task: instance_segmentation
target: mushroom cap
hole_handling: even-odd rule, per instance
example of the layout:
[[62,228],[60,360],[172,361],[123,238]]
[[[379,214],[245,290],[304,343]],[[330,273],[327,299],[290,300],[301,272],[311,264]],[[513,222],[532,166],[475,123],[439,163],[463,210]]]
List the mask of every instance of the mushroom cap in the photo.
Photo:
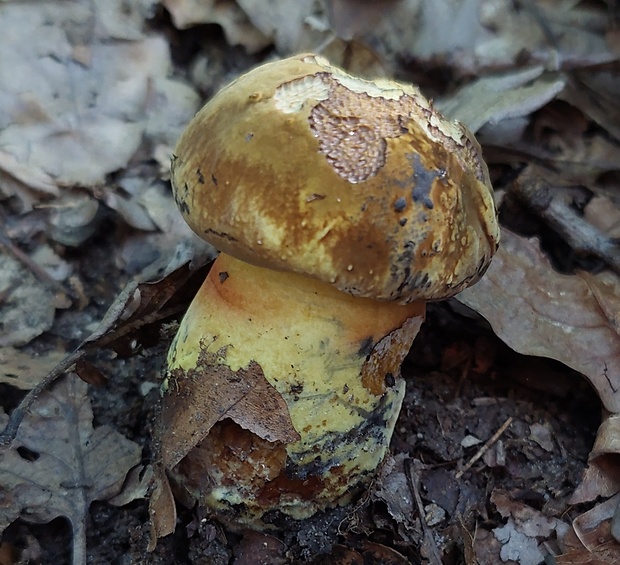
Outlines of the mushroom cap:
[[367,81],[347,74],[317,55],[305,54],[263,65],[238,78],[213,97],[192,120],[178,142],[172,164],[172,183],[176,202],[193,231],[222,251],[258,266],[301,273],[318,278],[351,295],[402,302],[448,298],[477,281],[487,269],[500,237],[489,177],[478,143],[462,124],[446,120],[415,87],[386,80]]

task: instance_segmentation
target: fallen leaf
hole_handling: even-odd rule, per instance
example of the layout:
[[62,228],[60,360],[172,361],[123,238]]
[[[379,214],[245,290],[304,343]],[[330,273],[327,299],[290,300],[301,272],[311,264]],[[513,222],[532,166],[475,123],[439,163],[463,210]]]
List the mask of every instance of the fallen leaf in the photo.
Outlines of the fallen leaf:
[[29,390],[33,388],[43,380],[47,373],[65,357],[65,352],[55,351],[42,355],[38,356],[23,352],[18,349],[11,347],[4,347],[0,349],[0,383],[4,383],[9,384],[23,390]]
[[298,51],[304,35],[306,22],[316,9],[313,2],[299,2],[299,0],[280,0],[276,2],[265,2],[261,0],[237,0],[237,3],[245,13],[256,29],[273,42],[280,53],[293,53]]
[[529,439],[535,442],[547,452],[552,452],[555,446],[554,441],[554,435],[551,426],[546,422],[542,424],[537,422],[530,425],[530,432]]
[[487,76],[469,84],[446,100],[437,102],[437,106],[444,114],[465,124],[475,134],[484,124],[495,124],[504,120],[527,116],[554,98],[562,91],[566,82],[562,77],[543,75],[544,67],[534,67],[524,70],[520,69],[503,75]]
[[0,248],[0,347],[24,345],[51,328],[54,320],[55,310],[53,299],[53,292],[19,262]]
[[155,280],[147,282],[132,281],[123,290],[114,301],[93,333],[79,346],[78,350],[85,349],[91,350],[103,347],[110,347],[120,354],[132,353],[143,338],[147,340],[155,334],[159,338],[159,330],[164,320],[178,314],[185,309],[203,282],[208,269],[204,268],[209,256],[196,253],[188,256],[182,255],[174,258],[169,262],[157,262],[140,274],[146,278]]
[[249,20],[247,16],[239,6],[232,0],[163,0],[162,4],[169,11],[175,26],[180,29],[185,29],[194,25],[208,23],[214,23],[221,26],[230,45],[242,45],[250,53],[256,53],[270,44],[270,39],[264,36]]
[[533,538],[529,537],[521,532],[517,529],[513,520],[509,519],[505,525],[494,529],[493,532],[496,538],[502,545],[500,552],[501,561],[513,561],[523,565],[538,565],[542,562],[544,562],[545,556],[538,547],[538,542]]
[[601,279],[588,274],[564,275],[555,271],[540,249],[536,239],[527,240],[503,229],[501,246],[486,274],[478,284],[460,293],[458,300],[478,312],[488,320],[496,334],[510,347],[521,354],[545,357],[557,360],[585,375],[597,391],[602,403],[609,412],[620,413],[620,337],[618,333],[620,294],[617,278]]
[[[0,500],[0,532],[19,517],[28,522],[46,523],[58,517],[65,517],[70,521],[73,532],[73,563],[85,563],[85,524],[90,503],[95,500],[105,500],[119,493],[129,470],[140,462],[141,448],[108,426],[92,428],[92,410],[87,395],[87,384],[69,375],[39,396],[24,419],[10,448],[0,453]],[[0,416],[0,426],[6,423],[7,417],[3,412]]]
[[205,438],[216,422],[229,418],[244,428],[270,442],[292,443],[300,438],[293,425],[284,399],[266,379],[260,366],[255,361],[235,372],[217,361],[226,355],[225,349],[210,354],[205,348],[200,354],[196,369],[185,371],[178,369],[172,370],[165,384],[166,392],[162,401],[161,428],[157,434],[161,443],[161,453],[164,466],[171,470],[199,443]]
[[401,554],[395,550],[382,544],[377,543],[366,540],[362,540],[362,554],[366,563],[381,563],[387,565],[409,565],[409,561]]
[[[163,37],[154,34],[147,36],[143,33],[144,18],[150,11],[147,0],[128,7],[121,1],[96,0],[87,4],[52,1],[45,3],[4,2],[0,14],[0,26],[5,32],[0,37],[0,75],[2,110],[0,114],[0,144],[4,153],[0,166],[4,173],[23,184],[30,184],[33,190],[51,193],[50,180],[58,187],[70,185],[90,186],[103,183],[107,174],[123,168],[150,134],[172,145],[183,127],[196,110],[198,98],[190,88],[169,78],[171,63],[168,43]],[[161,122],[153,131],[152,113],[162,114],[157,101],[159,94],[166,100],[170,122],[166,128]],[[167,96],[172,84],[178,84],[185,94],[174,101]]]
[[615,456],[608,458],[600,455],[595,461],[590,462],[583,475],[581,482],[570,497],[570,504],[578,504],[595,500],[599,497],[609,498],[620,491],[620,470],[617,465],[617,460]]
[[491,495],[491,500],[502,517],[511,519],[515,528],[521,533],[530,538],[548,538],[557,531],[562,534],[568,530],[569,526],[555,518],[548,516],[532,507],[519,501],[514,500],[506,493],[496,489]]
[[614,515],[620,501],[620,494],[602,503],[597,505],[589,511],[584,513],[574,520],[572,529],[559,539],[563,552],[562,554],[554,558],[558,565],[614,565],[620,562],[620,545],[611,534],[611,519]]
[[603,233],[609,237],[614,238],[620,237],[620,211],[611,199],[602,195],[595,195],[588,203],[584,209],[584,219],[600,230]]
[[152,490],[149,500],[150,534],[149,544],[146,550],[153,551],[157,544],[159,538],[169,535],[175,531],[177,517],[175,500],[163,466],[160,462],[154,469],[154,474]]
[[403,524],[407,529],[411,528],[414,515],[414,505],[413,496],[406,477],[404,468],[405,462],[409,457],[408,454],[400,453],[393,456],[389,454],[386,458],[375,481],[371,496],[373,500],[378,500],[384,502],[387,506],[388,512],[398,524]]

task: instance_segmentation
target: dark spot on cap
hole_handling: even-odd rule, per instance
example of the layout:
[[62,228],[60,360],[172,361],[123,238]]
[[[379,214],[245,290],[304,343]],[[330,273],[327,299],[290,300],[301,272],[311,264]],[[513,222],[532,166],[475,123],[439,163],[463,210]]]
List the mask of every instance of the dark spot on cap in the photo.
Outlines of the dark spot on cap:
[[391,372],[387,372],[389,373],[386,373],[384,381],[385,381],[385,385],[388,387],[393,387],[395,384],[395,380],[394,376]]
[[218,181],[216,177],[212,174],[211,177],[211,179],[214,185],[216,186],[218,185]]
[[234,242],[238,241],[237,238],[236,238],[231,235],[227,233],[221,232],[211,229],[205,229],[203,233],[207,234],[206,235],[210,234],[219,238],[225,239],[229,241]]
[[405,217],[404,217],[399,220],[399,224],[401,227],[405,226],[407,222],[407,218]]
[[290,391],[291,393],[297,395],[301,393],[303,391],[304,387],[303,383],[297,383],[292,385],[291,384]]
[[374,346],[374,342],[371,336],[369,336],[362,341],[360,347],[357,352],[360,357],[365,357],[369,356],[372,352]]
[[407,156],[413,171],[411,179],[413,181],[412,196],[413,201],[417,203],[421,203],[428,209],[433,209],[434,205],[430,195],[433,183],[438,178],[442,178],[439,171],[426,169],[422,163],[419,154],[415,153]]
[[406,207],[406,200],[404,197],[400,197],[394,202],[393,206],[394,210],[399,213],[403,211]]
[[219,272],[218,276],[219,278],[220,283],[222,284],[229,278],[229,274],[228,273],[224,271],[225,272]]
[[180,211],[185,215],[190,214],[190,209],[185,198],[189,192],[189,188],[186,182],[184,185],[184,195],[181,195],[179,190],[174,190],[174,198],[177,205]]
[[200,169],[197,169],[196,172],[198,179],[199,184],[205,184],[205,179]]
[[321,194],[314,193],[312,194],[306,198],[306,203],[309,203],[316,200],[322,200],[326,198],[326,196]]
[[254,136],[254,134],[250,132],[251,133],[247,133],[245,137],[245,141],[248,142],[252,140]]

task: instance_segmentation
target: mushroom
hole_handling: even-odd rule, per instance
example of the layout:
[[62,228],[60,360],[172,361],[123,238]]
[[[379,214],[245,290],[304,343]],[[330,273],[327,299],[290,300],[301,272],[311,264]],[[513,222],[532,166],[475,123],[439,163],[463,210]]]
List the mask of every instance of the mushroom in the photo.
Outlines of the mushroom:
[[347,74],[316,55],[304,54],[260,66],[231,83],[212,98],[190,123],[179,140],[172,163],[172,183],[176,202],[190,228],[221,251],[184,317],[169,351],[163,403],[164,432],[160,439],[163,462],[182,500],[204,504],[228,524],[267,528],[275,510],[301,520],[322,509],[346,503],[370,480],[387,452],[406,387],[399,369],[423,320],[426,302],[453,296],[482,277],[498,245],[499,233],[489,176],[478,144],[463,125],[444,119],[414,86],[383,80],[367,81]]

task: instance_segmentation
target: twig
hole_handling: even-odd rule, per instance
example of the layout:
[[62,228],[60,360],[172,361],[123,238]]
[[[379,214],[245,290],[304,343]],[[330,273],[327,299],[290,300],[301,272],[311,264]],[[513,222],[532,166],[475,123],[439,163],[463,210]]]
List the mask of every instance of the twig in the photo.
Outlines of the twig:
[[[141,276],[127,284],[112,304],[95,330],[67,357],[62,361],[34,388],[27,394],[12,412],[6,425],[0,432],[0,451],[9,447],[15,438],[19,427],[26,414],[39,394],[53,383],[62,375],[71,369],[84,356],[98,349],[108,347],[114,342],[147,325],[182,312],[184,308],[182,303],[167,305],[174,292],[174,288],[165,289],[160,295],[161,300],[157,302],[146,304],[145,309],[149,306],[157,309],[146,314],[138,309],[131,311],[130,306],[136,292],[140,287],[138,280],[148,280],[148,277],[155,276],[156,272],[151,272],[153,265],[144,270]],[[182,284],[186,283],[193,270],[183,265],[175,270],[183,280]],[[127,317],[123,318],[124,313]]]
[[107,333],[96,330],[92,335],[79,345],[77,349],[53,368],[43,380],[26,395],[12,412],[6,425],[0,433],[0,451],[9,447],[15,438],[19,427],[28,410],[41,392],[50,386],[60,377],[72,368],[82,357],[96,349],[105,347],[115,340],[125,336],[131,332],[153,322],[178,313],[183,310],[182,304],[166,308],[145,316],[133,323],[121,325],[121,327],[114,329],[108,329]]
[[428,558],[431,565],[442,565],[441,555],[437,546],[436,541],[425,519],[425,513],[418,486],[419,479],[414,469],[414,465],[411,459],[405,460],[405,473],[408,485],[410,490],[413,495],[419,515],[424,534],[425,541],[429,552]]
[[25,415],[40,393],[48,387],[69,370],[87,351],[78,349],[60,362],[39,384],[28,392],[16,408],[12,412],[6,425],[0,434],[0,452],[9,447],[15,438],[19,427]]
[[21,263],[35,275],[39,280],[65,295],[72,300],[78,300],[74,292],[67,288],[61,283],[53,278],[46,270],[42,268],[25,253],[15,245],[13,243],[10,238],[0,231],[0,245],[6,248],[13,257]]
[[513,416],[510,416],[495,433],[477,452],[467,463],[461,470],[457,472],[455,478],[460,479],[464,473],[468,471],[490,448],[495,443],[511,424],[513,420]]
[[582,253],[595,255],[604,261],[616,272],[620,274],[620,247],[617,241],[607,236],[577,213],[565,199],[557,197],[554,193],[558,188],[548,183],[533,172],[530,168],[526,168],[514,182],[511,186],[511,191],[535,213],[545,221],[575,250]]

